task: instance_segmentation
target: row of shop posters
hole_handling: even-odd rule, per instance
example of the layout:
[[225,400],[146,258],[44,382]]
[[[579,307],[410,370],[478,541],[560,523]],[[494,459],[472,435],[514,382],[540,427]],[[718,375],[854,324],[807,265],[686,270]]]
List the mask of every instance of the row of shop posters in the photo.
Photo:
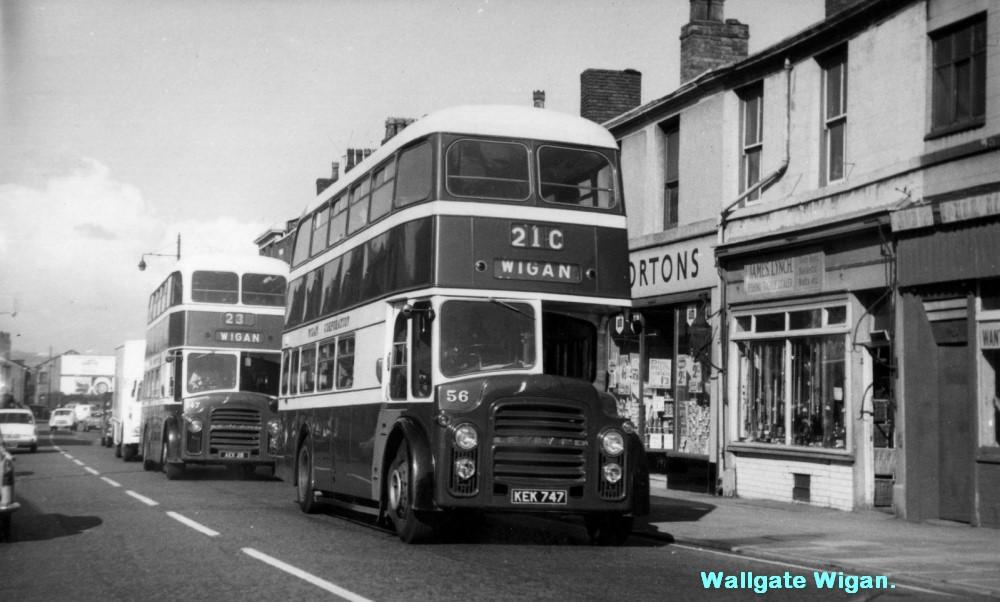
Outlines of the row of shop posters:
[[[611,346],[608,369],[609,377],[609,390],[617,395],[620,411],[636,421],[639,410],[639,400],[640,356],[636,354],[619,354],[616,346]],[[671,358],[649,358],[648,380],[643,385],[643,394],[647,413],[665,412],[667,400],[672,401],[672,389],[673,366]],[[677,355],[677,388],[687,388],[691,394],[703,392],[703,376],[701,363],[693,361],[692,357],[687,355]]]

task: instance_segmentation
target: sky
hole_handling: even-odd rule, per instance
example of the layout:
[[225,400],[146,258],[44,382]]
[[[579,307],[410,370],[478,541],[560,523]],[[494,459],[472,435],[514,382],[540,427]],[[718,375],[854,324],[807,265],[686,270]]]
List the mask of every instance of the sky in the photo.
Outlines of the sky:
[[[315,198],[315,179],[330,177],[332,161],[343,164],[346,148],[377,148],[388,116],[415,118],[445,107],[463,104],[531,104],[533,91],[545,90],[547,109],[579,115],[579,76],[586,68],[635,69],[642,73],[642,103],[665,96],[679,87],[679,35],[690,14],[687,0],[0,0],[0,331],[10,332],[15,353],[49,355],[68,351],[110,355],[125,340],[143,338],[147,296],[170,271],[180,234],[182,255],[205,252],[256,253],[255,238],[300,216]],[[750,25],[750,53],[761,50],[822,19],[824,0],[728,0],[724,16]],[[165,255],[148,257],[145,272],[136,267],[144,252]]]

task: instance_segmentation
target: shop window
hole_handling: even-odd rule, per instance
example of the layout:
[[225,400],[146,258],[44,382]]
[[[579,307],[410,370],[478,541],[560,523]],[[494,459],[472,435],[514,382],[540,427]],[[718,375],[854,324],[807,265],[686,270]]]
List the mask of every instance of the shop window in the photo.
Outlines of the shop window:
[[[776,313],[743,315],[736,319],[752,317],[753,329],[734,332],[733,337],[737,342],[740,439],[749,442],[835,449],[846,449],[848,408],[846,369],[847,353],[846,306],[839,305]],[[844,313],[843,323],[837,323],[842,309]],[[776,327],[783,321],[788,327],[781,329]]]
[[[609,376],[609,389],[619,399],[619,411],[627,414],[634,422],[639,423],[639,412],[643,412],[644,438],[648,451],[665,450],[695,455],[707,455],[710,430],[710,398],[708,385],[711,375],[711,353],[713,334],[708,321],[710,304],[708,298],[691,303],[650,309],[642,311],[644,325],[640,333],[624,332],[613,337],[609,350],[614,373]],[[640,356],[640,337],[645,352],[644,357]]]

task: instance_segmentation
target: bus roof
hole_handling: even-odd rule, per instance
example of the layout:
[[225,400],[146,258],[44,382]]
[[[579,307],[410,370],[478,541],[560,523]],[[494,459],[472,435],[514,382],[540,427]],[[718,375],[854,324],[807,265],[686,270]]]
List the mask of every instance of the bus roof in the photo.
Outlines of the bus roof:
[[206,254],[202,255],[194,255],[182,258],[170,271],[184,271],[188,272],[196,270],[225,271],[260,273],[287,276],[290,267],[282,260],[272,257],[250,254]]
[[411,124],[398,135],[400,145],[433,132],[441,132],[549,140],[598,147],[617,148],[615,139],[606,129],[596,123],[578,116],[534,107],[507,105],[467,105],[444,109],[427,115]]
[[[569,144],[612,149],[618,149],[615,138],[603,126],[582,117],[541,108],[513,105],[462,105],[440,110],[426,115],[413,122],[319,195],[320,204],[346,188],[359,176],[406,144],[435,132],[514,138],[544,140]],[[311,205],[310,210],[315,209],[317,205]]]

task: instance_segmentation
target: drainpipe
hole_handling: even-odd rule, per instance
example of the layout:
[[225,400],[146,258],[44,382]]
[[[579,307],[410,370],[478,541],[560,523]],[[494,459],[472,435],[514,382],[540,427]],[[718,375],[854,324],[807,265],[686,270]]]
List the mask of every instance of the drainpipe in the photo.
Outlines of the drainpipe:
[[[728,216],[752,194],[769,186],[780,179],[787,170],[790,160],[791,92],[791,84],[792,64],[787,57],[784,62],[786,90],[786,103],[785,122],[786,128],[784,158],[777,168],[738,196],[734,201],[726,205],[720,213],[719,225],[717,231],[717,247],[721,247],[725,241],[725,229]],[[721,387],[718,415],[719,433],[717,444],[717,454],[719,462],[719,477],[726,473],[727,409],[729,405],[729,393],[728,378],[724,378]],[[717,268],[720,285],[720,346],[722,373],[724,377],[728,367],[728,336],[727,283],[724,270],[717,260]]]

